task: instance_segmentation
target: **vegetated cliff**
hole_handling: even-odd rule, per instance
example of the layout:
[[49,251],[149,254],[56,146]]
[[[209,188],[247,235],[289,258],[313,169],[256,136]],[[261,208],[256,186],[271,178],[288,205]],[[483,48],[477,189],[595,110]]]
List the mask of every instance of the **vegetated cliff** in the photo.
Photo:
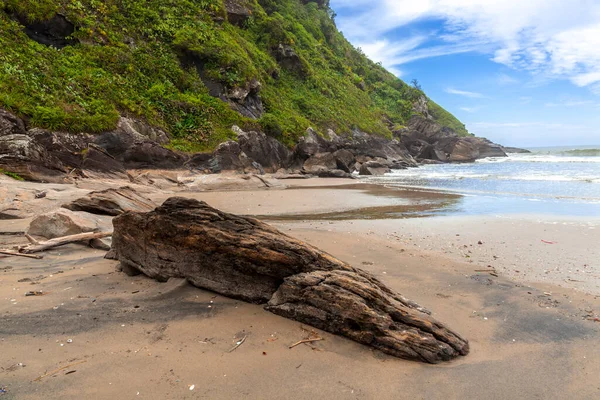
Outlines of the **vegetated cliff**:
[[[247,131],[262,131],[289,146],[294,145],[310,126],[322,135],[331,129],[342,136],[356,130],[392,139],[392,132],[406,126],[415,112],[414,105],[423,94],[374,63],[349,43],[337,29],[327,0],[0,0],[0,107],[24,118],[28,126],[58,131],[97,133],[114,130],[121,115],[141,120],[167,132],[171,149],[190,151],[211,150],[224,141],[237,138],[230,128],[235,124]],[[460,136],[468,135],[464,125],[436,104],[429,101],[430,116],[443,127],[451,128]]]

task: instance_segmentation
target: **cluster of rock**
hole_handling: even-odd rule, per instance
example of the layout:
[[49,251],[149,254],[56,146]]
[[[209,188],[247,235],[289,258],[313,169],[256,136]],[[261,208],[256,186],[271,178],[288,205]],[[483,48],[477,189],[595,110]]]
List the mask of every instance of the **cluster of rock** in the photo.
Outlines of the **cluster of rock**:
[[446,361],[468,353],[469,343],[459,335],[431,317],[428,312],[413,302],[394,292],[366,271],[355,268],[314,247],[288,236],[268,225],[254,219],[225,213],[196,200],[174,197],[165,201],[163,205],[150,212],[127,212],[115,217],[112,248],[107,257],[117,259],[121,262],[124,272],[131,274],[142,273],[160,281],[166,281],[171,278],[184,278],[197,287],[206,289],[234,298],[265,305],[266,310],[354,340],[398,357],[432,363]]
[[506,157],[507,155],[503,147],[484,138],[472,136],[461,137],[451,129],[443,127],[434,121],[432,117],[427,114],[413,116],[406,128],[395,132],[395,136],[399,138],[406,147],[411,155],[419,162],[437,162],[441,163],[452,162],[472,162],[478,159],[489,157]]
[[127,178],[127,169],[188,169],[211,173],[226,171],[237,171],[245,173],[269,173],[302,174],[323,177],[347,178],[356,175],[381,175],[396,169],[402,169],[428,162],[467,162],[486,157],[506,156],[502,147],[483,138],[458,136],[451,130],[442,127],[430,118],[414,116],[407,127],[394,133],[395,137],[390,139],[355,130],[341,137],[330,129],[324,137],[309,128],[306,134],[292,150],[274,138],[257,131],[244,132],[236,126],[232,127],[237,139],[222,143],[211,153],[183,154],[163,147],[171,139],[166,132],[138,120],[122,117],[114,130],[95,135],[80,133],[55,132],[37,128],[28,128],[25,121],[11,113],[0,109],[0,169],[15,173],[28,180],[60,183],[71,177],[105,176]]
[[128,169],[194,169],[211,173],[216,173],[228,170],[257,173],[280,171],[311,174],[318,176],[349,177],[355,170],[365,174],[385,173],[392,168],[402,168],[418,165],[402,144],[396,140],[390,140],[357,131],[343,138],[329,130],[327,139],[310,130],[295,148],[290,150],[274,138],[259,132],[245,132],[237,127],[232,127],[238,140],[223,142],[213,153],[182,154],[163,147],[171,138],[162,130],[130,118],[121,118],[115,130],[95,135],[80,133],[55,132],[37,128],[28,128],[24,120],[4,110],[0,110],[0,169],[15,173],[28,180],[63,183],[67,177],[86,176],[108,176],[126,178]]

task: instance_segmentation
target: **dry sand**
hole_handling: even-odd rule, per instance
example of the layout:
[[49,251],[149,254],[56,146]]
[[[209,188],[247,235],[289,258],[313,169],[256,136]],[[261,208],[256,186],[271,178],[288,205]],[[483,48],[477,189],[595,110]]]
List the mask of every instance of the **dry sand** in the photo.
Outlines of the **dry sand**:
[[[268,313],[259,306],[247,304],[176,282],[158,283],[142,276],[130,277],[116,271],[116,262],[103,259],[104,253],[74,244],[46,252],[43,261],[14,257],[0,258],[0,387],[7,387],[1,399],[228,399],[232,398],[271,399],[600,399],[600,323],[593,321],[600,311],[597,221],[539,219],[533,216],[407,218],[435,213],[454,199],[430,193],[405,192],[370,186],[333,187],[347,181],[280,181],[277,187],[266,190],[254,179],[229,178],[224,188],[213,180],[188,178],[177,186],[160,180],[162,190],[140,184],[138,188],[158,201],[175,194],[201,199],[225,211],[262,216],[286,233],[315,245],[352,265],[371,271],[392,288],[434,311],[434,316],[471,340],[471,354],[454,362],[433,366],[397,359],[340,337],[320,332],[325,341],[287,348],[308,334],[300,324]],[[67,184],[35,207],[43,210],[88,190],[123,184],[119,182],[80,182],[77,189]],[[0,178],[7,197],[46,188],[42,185],[19,184]],[[29,219],[0,221],[0,231],[23,231]],[[0,247],[22,242],[20,235],[0,235]],[[498,277],[474,270],[489,269],[490,264],[498,273]],[[44,296],[24,296],[30,290],[45,292]],[[236,350],[229,352],[243,336],[247,338]],[[282,191],[284,185],[296,187]]]

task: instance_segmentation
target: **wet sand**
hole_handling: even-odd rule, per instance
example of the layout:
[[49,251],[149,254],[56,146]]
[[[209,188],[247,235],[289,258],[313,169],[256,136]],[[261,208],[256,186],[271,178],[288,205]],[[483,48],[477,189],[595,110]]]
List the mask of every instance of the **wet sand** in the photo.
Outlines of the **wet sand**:
[[[315,245],[354,266],[369,270],[391,287],[433,311],[434,316],[470,340],[471,354],[454,362],[433,366],[396,359],[351,341],[318,331],[324,341],[287,348],[307,335],[301,324],[268,313],[261,308],[175,282],[159,283],[142,276],[130,277],[116,271],[117,262],[103,259],[104,253],[74,244],[46,252],[43,261],[12,257],[0,258],[0,387],[6,386],[6,399],[113,399],[247,398],[252,399],[480,399],[591,399],[600,397],[600,323],[594,321],[600,310],[598,294],[598,233],[593,221],[564,220],[565,226],[533,217],[452,217],[404,218],[410,215],[429,212],[450,199],[421,193],[402,194],[379,187],[331,187],[341,181],[280,181],[295,188],[289,191],[279,187],[236,191],[233,183],[221,192],[218,185],[184,184],[160,190],[146,188],[146,194],[159,201],[174,194],[201,199],[225,211],[262,216],[286,233]],[[28,219],[0,221],[0,231],[20,231],[26,228]],[[24,241],[19,235],[0,235],[1,247]],[[361,210],[376,208],[386,217],[360,218]],[[543,271],[558,266],[576,270],[579,265],[587,272]],[[119,183],[79,184],[78,191]],[[43,296],[24,296],[30,290],[43,291]],[[474,270],[496,269],[498,277]],[[241,337],[247,338],[235,351],[229,352]],[[337,212],[337,218],[320,217]]]

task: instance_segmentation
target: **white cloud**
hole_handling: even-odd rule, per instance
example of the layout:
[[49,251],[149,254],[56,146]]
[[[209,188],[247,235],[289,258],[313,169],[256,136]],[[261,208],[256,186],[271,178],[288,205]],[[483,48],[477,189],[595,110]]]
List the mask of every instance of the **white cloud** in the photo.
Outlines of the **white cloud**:
[[481,93],[468,91],[460,90],[452,88],[446,88],[445,91],[446,92],[450,94],[453,94],[462,96],[470,98],[483,98],[487,97],[482,94]]
[[519,80],[507,74],[502,73],[497,76],[497,83],[501,85],[509,85],[514,84],[519,82]]
[[522,104],[530,104],[532,102],[533,98],[529,96],[523,96],[519,97],[519,102]]
[[595,102],[590,100],[565,100],[567,101],[557,102],[550,102],[545,104],[546,107],[578,107],[595,104]]
[[[385,53],[379,60],[387,67],[404,64],[417,59],[469,51],[486,52],[495,61],[516,69],[527,70],[538,76],[570,79],[576,86],[586,86],[598,91],[600,82],[600,1],[591,0],[413,0],[332,0],[333,7],[344,11],[345,18],[338,18],[338,24],[349,39],[364,48],[377,42],[386,44],[376,53],[365,52],[371,57]],[[402,43],[415,45],[407,47],[385,40],[391,30],[424,20],[442,20],[444,24],[443,32],[418,33]]]
[[460,107],[460,109],[466,112],[473,113],[474,113],[481,109],[481,107]]

